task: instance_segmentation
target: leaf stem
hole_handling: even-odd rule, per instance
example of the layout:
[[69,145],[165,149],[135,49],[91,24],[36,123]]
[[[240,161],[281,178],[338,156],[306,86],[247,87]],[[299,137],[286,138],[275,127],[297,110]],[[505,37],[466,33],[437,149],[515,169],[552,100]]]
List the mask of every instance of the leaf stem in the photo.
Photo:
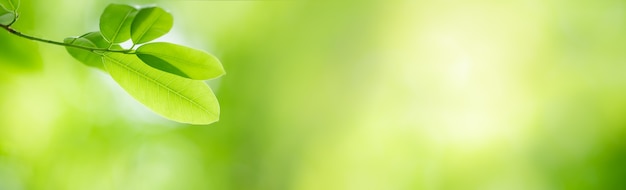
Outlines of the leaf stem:
[[71,47],[87,50],[93,52],[111,52],[129,54],[134,54],[134,50],[133,52],[132,49],[126,50],[114,50],[99,48],[94,48],[82,46],[60,42],[45,39],[32,36],[24,34],[10,27],[10,25],[1,25],[0,23],[0,27],[6,30],[10,33],[27,39],[46,43],[62,46]]
[[16,13],[18,12],[13,11],[15,12],[12,12],[14,16],[11,22],[5,26],[9,27],[13,24],[18,20],[19,14]]

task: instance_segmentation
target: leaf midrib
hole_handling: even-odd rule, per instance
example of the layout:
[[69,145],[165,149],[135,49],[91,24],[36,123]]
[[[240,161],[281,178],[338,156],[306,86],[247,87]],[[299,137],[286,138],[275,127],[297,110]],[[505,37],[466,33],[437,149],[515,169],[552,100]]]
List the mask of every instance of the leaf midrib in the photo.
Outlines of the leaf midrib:
[[159,11],[152,10],[150,14],[150,15],[156,12],[159,14],[157,17],[153,17],[156,19],[151,19],[147,28],[142,31],[138,37],[137,43],[139,43],[143,41],[143,38],[148,31],[156,22],[156,21],[160,19],[160,18],[163,14]]
[[133,12],[133,10],[132,10],[128,12],[127,13],[126,15],[119,26],[118,24],[118,27],[117,27],[113,37],[112,36],[111,42],[112,44],[115,43],[116,39],[119,35],[118,36],[119,32],[128,18]]
[[107,57],[112,61],[117,64],[127,69],[128,70],[133,72],[137,74],[143,78],[163,88],[164,88],[169,91],[174,93],[176,95],[183,98],[202,110],[214,116],[218,115],[210,111],[206,108],[197,102],[190,99],[176,91],[163,84],[132,68],[122,63],[122,62],[111,57],[106,55],[102,55]]
[[7,0],[7,1],[11,7],[12,10],[10,11],[16,11],[17,9],[17,7],[13,4],[12,0]]
[[[174,56],[172,56],[167,54],[155,52],[153,51],[154,52],[146,51],[148,52],[145,51],[141,52],[136,52],[139,54],[151,55],[155,56],[164,57],[166,58],[175,60],[179,62],[184,63],[190,62],[191,61],[187,60]],[[194,64],[197,65],[204,65],[202,64]],[[187,66],[189,66],[188,64]]]
[[12,10],[15,11],[15,6],[14,6],[12,1],[10,0],[8,0],[9,5],[10,5]]
[[7,6],[12,6],[9,8],[13,9],[14,8],[12,4],[13,3],[9,1],[11,0],[7,0],[8,4],[5,4],[0,2],[0,8],[4,9],[5,10],[10,12],[15,10],[9,10],[8,11],[9,7],[4,7]]
[[[175,60],[182,63],[186,63],[191,62],[191,61],[174,56],[164,53],[162,53],[158,51],[153,51],[149,50],[145,51],[141,51],[141,46],[137,51],[138,54],[154,55],[157,56]],[[212,59],[208,59],[202,58],[201,61],[194,62],[197,63],[201,62],[205,64],[195,64],[191,65],[189,64],[185,64],[185,66],[193,66],[197,65],[204,66],[208,65],[212,67],[214,65],[212,64],[207,64],[207,62],[216,62],[214,56],[213,56],[208,53],[206,53],[201,51],[198,51],[194,52],[194,55],[198,55],[195,53],[201,53],[203,57],[209,57]],[[194,57],[199,57],[197,56],[193,56]],[[189,56],[189,57],[193,57],[191,56]],[[151,44],[146,44],[149,45]]]

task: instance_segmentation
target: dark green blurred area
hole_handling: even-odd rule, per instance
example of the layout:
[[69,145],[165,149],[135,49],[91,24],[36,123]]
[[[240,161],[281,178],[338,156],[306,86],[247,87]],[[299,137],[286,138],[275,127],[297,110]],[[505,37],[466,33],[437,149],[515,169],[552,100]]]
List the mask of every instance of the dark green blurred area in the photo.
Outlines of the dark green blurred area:
[[31,35],[57,40],[97,30],[99,14],[108,3],[156,4],[171,11],[175,19],[173,31],[162,39],[212,52],[223,62],[227,75],[209,82],[220,101],[222,115],[219,122],[208,126],[187,126],[162,119],[132,99],[104,73],[73,60],[63,47],[38,43],[0,32],[0,190],[39,189],[352,189],[623,189],[623,179],[626,174],[626,35],[626,3],[616,0],[549,1],[525,0],[503,2],[487,0],[455,1],[317,1],[295,0],[271,1],[173,1],[61,1],[21,0],[20,19],[14,28]]

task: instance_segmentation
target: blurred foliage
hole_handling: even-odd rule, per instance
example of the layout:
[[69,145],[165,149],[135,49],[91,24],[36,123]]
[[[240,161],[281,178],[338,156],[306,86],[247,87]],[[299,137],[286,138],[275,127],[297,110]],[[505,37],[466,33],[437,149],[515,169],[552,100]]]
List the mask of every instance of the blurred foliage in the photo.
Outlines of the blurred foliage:
[[[229,74],[210,82],[220,102],[222,115],[219,122],[208,126],[185,126],[162,119],[132,100],[101,71],[87,68],[74,60],[60,47],[35,43],[2,33],[0,39],[0,189],[357,189],[620,189],[626,172],[626,129],[626,58],[625,54],[626,4],[619,0],[543,1],[536,0],[494,1],[489,0],[441,1],[113,1],[117,3],[154,4],[170,9],[176,20],[174,30],[164,38],[216,53]],[[96,29],[98,13],[109,1],[63,1],[23,0],[21,20],[17,28],[34,35],[55,39]]]
[[[39,54],[36,42],[25,41],[12,35],[4,31],[0,33],[0,41],[2,44],[0,47],[0,81],[10,76],[7,75],[21,74],[25,72],[39,70],[41,69],[43,63]],[[34,21],[32,17],[20,18],[20,23],[16,23],[14,26],[31,30],[34,26]],[[24,6],[19,10],[25,14],[31,14],[35,10],[31,7]]]

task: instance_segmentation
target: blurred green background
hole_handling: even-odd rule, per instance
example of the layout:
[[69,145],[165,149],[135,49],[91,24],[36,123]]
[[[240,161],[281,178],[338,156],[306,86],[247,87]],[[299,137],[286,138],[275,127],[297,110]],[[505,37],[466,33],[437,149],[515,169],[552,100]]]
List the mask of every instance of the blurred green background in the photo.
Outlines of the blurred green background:
[[623,189],[626,170],[626,2],[619,0],[545,0],[391,1],[375,0],[353,1],[267,0],[252,1],[222,0],[123,1],[119,0],[21,0],[21,18],[13,27],[25,33],[58,41],[98,29],[98,17],[108,3],[124,3],[136,5],[156,4],[171,11],[175,19],[174,30],[162,39],[205,50],[220,57],[228,74],[209,83],[220,101],[222,113],[220,122],[206,126],[188,126],[167,121],[137,103],[103,72],[87,67],[72,59],[62,47],[34,42],[0,31],[0,190],[53,189],[71,190],[138,189],[296,189],[300,190],[397,189]]

